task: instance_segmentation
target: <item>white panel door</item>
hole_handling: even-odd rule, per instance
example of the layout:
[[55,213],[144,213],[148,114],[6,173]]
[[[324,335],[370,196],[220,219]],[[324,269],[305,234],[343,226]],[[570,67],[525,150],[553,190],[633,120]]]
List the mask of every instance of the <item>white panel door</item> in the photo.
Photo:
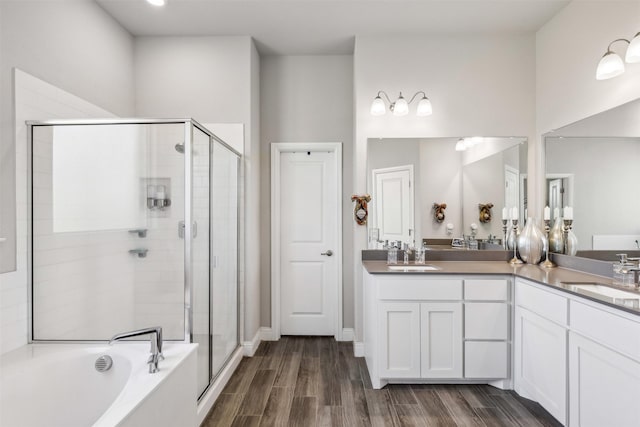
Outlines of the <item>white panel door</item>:
[[281,335],[335,335],[335,311],[337,307],[338,260],[336,244],[338,240],[337,193],[336,152],[302,151],[302,152],[280,152],[280,219],[280,257]]
[[380,349],[380,369],[379,378],[420,378],[420,303],[380,303],[379,317]]
[[562,179],[548,179],[548,204],[550,208],[550,211],[553,215],[555,211],[555,207],[559,209],[560,215],[562,215],[562,210],[564,205],[563,200]]
[[414,224],[414,195],[412,186],[413,176],[413,165],[408,165],[389,168],[377,169],[373,170],[374,193],[372,199],[374,206],[374,227],[379,228],[381,240],[409,242],[413,240]]
[[613,426],[618,427],[635,427],[640,426],[640,406],[638,402],[640,394],[640,362],[635,361],[579,335],[572,332],[569,335],[569,384],[570,396],[569,400],[570,408],[569,418],[570,426],[593,427]]
[[463,337],[462,326],[462,303],[422,303],[420,308],[421,314],[420,328],[421,356],[421,377],[426,378],[462,378],[463,351],[462,346]]
[[566,389],[567,367],[567,329],[518,306],[515,310],[515,350],[514,383],[516,392],[523,396],[538,402],[561,423],[566,424],[566,414],[567,396]]
[[520,208],[519,187],[519,171],[509,166],[505,165],[505,201],[504,206],[509,209],[513,207],[518,207],[520,217],[523,217],[524,213]]

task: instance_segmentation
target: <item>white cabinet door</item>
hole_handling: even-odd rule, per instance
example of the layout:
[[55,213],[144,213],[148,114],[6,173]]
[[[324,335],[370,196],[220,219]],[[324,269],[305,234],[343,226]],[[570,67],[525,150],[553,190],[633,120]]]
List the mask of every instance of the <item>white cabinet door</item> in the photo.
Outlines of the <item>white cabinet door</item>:
[[590,427],[614,426],[619,427],[635,427],[640,426],[640,407],[638,403],[640,394],[640,363],[598,344],[571,331],[569,341],[569,367],[570,411],[569,418],[571,426]]
[[509,305],[505,303],[487,302],[468,302],[464,304],[465,310],[465,338],[479,340],[507,340],[509,331]]
[[378,378],[420,378],[420,304],[404,302],[400,303],[386,303],[379,304],[379,346],[380,362]]
[[567,330],[562,327],[519,306],[515,310],[515,353],[514,380],[516,393],[538,402],[561,423],[566,424],[566,376],[566,362]]
[[420,321],[421,331],[419,339],[421,347],[421,377],[426,378],[462,378],[463,353],[462,348],[462,303],[424,303],[420,304]]

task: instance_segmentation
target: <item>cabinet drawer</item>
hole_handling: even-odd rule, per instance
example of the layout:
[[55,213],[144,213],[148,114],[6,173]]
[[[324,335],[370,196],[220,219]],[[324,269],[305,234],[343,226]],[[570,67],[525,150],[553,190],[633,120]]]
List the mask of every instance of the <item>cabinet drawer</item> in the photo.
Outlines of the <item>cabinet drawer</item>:
[[509,305],[505,303],[465,303],[464,306],[465,313],[464,318],[465,330],[464,335],[466,339],[508,339],[509,323]]
[[516,304],[529,310],[543,317],[562,325],[566,325],[568,318],[568,299],[566,298],[538,288],[518,280],[516,283],[516,293],[515,298]]
[[508,343],[504,342],[483,342],[465,342],[464,373],[464,378],[502,379],[508,377]]
[[570,326],[571,330],[579,333],[613,349],[634,359],[640,361],[640,323],[636,322],[576,301],[570,301]]
[[508,279],[468,279],[464,281],[464,298],[467,300],[483,300],[504,301],[508,300]]
[[399,278],[382,278],[378,279],[378,298],[384,300],[462,300],[462,279],[428,279],[417,277],[405,277]]

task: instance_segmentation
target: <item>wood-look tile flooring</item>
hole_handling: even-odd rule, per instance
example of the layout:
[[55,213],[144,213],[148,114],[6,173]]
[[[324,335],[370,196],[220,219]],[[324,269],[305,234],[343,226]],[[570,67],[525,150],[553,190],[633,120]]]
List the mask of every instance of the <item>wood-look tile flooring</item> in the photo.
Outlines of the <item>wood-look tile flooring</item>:
[[332,337],[283,337],[279,342],[262,342],[253,358],[244,358],[201,427],[228,426],[536,426],[560,426],[539,404],[520,397],[512,391],[504,391],[485,385],[388,385],[380,390],[372,389],[364,358],[354,358],[352,343],[336,342]]

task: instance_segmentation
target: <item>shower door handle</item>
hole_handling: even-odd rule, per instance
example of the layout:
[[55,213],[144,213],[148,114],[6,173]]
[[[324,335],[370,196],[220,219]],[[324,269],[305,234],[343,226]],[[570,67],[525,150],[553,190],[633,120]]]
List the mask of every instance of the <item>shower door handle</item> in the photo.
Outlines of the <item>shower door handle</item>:
[[[180,239],[184,239],[185,229],[185,222],[183,221],[179,221],[178,226],[178,234]],[[192,224],[192,236],[194,239],[197,235],[197,223],[195,220]]]

